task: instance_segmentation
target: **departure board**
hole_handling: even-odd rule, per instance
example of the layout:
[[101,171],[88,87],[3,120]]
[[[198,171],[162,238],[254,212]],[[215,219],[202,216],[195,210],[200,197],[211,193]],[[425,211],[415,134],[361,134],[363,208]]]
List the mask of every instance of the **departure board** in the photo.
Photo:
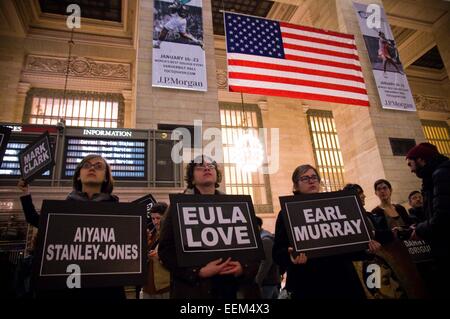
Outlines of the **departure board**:
[[[21,176],[19,159],[18,154],[32,142],[22,141],[13,141],[9,140],[7,147],[0,170],[0,177],[19,177]],[[42,175],[46,178],[50,177],[50,171],[45,171]]]
[[65,152],[65,164],[63,168],[63,177],[68,179],[72,177],[79,162],[87,155],[96,154],[100,155],[106,159],[111,168],[114,179],[124,180],[128,179],[133,180],[145,180],[147,177],[147,165],[148,161],[147,154],[147,145],[146,141],[134,140],[127,140],[113,139],[109,140],[103,139],[90,139],[74,137],[68,137],[66,141]]

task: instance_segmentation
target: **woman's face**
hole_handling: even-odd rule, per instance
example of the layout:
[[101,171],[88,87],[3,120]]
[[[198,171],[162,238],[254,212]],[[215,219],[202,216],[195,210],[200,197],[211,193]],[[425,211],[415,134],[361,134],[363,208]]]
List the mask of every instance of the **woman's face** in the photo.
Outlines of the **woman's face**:
[[377,185],[375,193],[379,198],[381,200],[389,200],[391,197],[391,190],[388,185],[385,184],[385,183],[381,183]]
[[158,213],[151,213],[151,216],[152,222],[155,227],[157,231],[160,231],[161,215]]
[[194,172],[193,176],[194,176],[193,180],[195,185],[199,185],[206,186],[215,185],[217,181],[217,172],[215,166],[210,162],[206,160],[201,164],[199,164],[194,167]]
[[106,171],[106,164],[102,158],[94,158],[85,162],[82,167],[80,171],[80,180],[83,185],[101,185],[105,181]]
[[320,190],[320,186],[319,177],[313,169],[310,169],[304,173],[300,176],[295,188],[298,191],[303,194],[309,194],[318,193]]

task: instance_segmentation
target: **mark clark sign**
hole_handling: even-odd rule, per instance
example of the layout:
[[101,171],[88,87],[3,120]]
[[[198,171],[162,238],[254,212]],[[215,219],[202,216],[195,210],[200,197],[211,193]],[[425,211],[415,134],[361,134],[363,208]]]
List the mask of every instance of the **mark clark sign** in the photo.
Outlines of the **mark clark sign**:
[[20,168],[23,180],[24,179],[27,183],[33,180],[49,169],[54,165],[54,161],[50,142],[48,132],[45,132],[33,143],[27,147],[19,153]]
[[349,192],[333,192],[329,193],[313,194],[280,197],[282,212],[285,224],[288,230],[289,237],[295,251],[307,253],[307,257],[319,257],[367,249],[371,238],[362,207],[356,194]]
[[263,259],[264,255],[258,229],[256,224],[254,211],[250,196],[236,196],[216,195],[212,196],[192,195],[170,195],[171,211],[174,222],[174,229],[177,248],[177,256],[179,265],[183,267],[203,265],[215,259],[230,257],[234,260],[243,261],[255,261]]

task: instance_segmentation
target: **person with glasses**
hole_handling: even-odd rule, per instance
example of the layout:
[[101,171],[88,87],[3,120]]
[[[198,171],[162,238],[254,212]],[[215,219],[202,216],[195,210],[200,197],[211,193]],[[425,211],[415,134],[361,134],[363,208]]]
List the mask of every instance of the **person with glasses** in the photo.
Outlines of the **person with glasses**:
[[[73,191],[67,196],[66,200],[105,202],[119,202],[118,196],[112,195],[114,183],[111,170],[105,159],[99,155],[87,155],[76,167],[72,181]],[[20,199],[25,216],[28,223],[35,227],[39,227],[39,216],[33,203],[28,184],[24,180],[20,179],[18,183],[18,187],[24,194]]]
[[[249,296],[258,289],[254,281],[258,268],[258,263],[243,264],[230,258],[225,260],[221,259],[213,260],[207,264],[200,267],[179,267],[177,261],[172,215],[169,209],[162,226],[158,251],[159,257],[163,264],[171,273],[171,288],[170,295],[172,299],[236,299],[240,290],[246,297],[255,297],[257,296]],[[218,188],[222,179],[222,174],[218,167],[217,163],[207,156],[202,155],[196,158],[187,165],[185,179],[187,187],[183,194],[196,195],[225,195]]]
[[[272,255],[274,260],[279,266],[287,271],[286,287],[291,299],[328,298],[340,298],[361,299],[365,298],[365,293],[358,276],[353,266],[353,260],[364,260],[367,256],[365,251],[355,253],[343,254],[332,256],[309,259],[307,253],[301,253],[296,256],[289,240],[286,228],[283,219],[283,214],[287,213],[282,210],[279,214],[276,222],[274,246]],[[320,176],[317,170],[312,166],[307,164],[297,167],[292,174],[293,189],[293,193],[297,195],[302,194],[312,194],[320,192]],[[368,243],[369,252],[373,253],[381,248],[380,244],[373,240]]]
[[[72,181],[73,191],[67,195],[66,200],[75,201],[110,202],[115,203],[119,201],[118,197],[112,194],[114,181],[113,182],[112,172],[110,167],[104,158],[99,155],[87,155],[76,167]],[[125,292],[123,287],[106,287],[102,288],[86,288],[58,290],[52,290],[37,292],[37,297],[47,299],[126,299]],[[39,227],[39,215],[36,210],[32,200],[28,185],[25,181],[19,180],[18,186],[25,195],[20,198],[27,222],[35,227]]]
[[383,179],[379,179],[374,184],[375,193],[380,200],[380,204],[371,211],[370,218],[375,227],[375,230],[381,233],[384,233],[387,241],[391,241],[400,236],[401,238],[402,231],[410,227],[414,222],[409,215],[405,208],[399,204],[393,204],[391,199],[392,193],[392,187],[389,181]]

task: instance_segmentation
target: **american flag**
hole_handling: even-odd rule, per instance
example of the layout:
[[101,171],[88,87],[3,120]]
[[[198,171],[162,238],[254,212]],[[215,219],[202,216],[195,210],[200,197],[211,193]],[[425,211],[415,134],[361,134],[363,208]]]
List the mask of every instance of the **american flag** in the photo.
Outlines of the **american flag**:
[[369,106],[368,97],[353,35],[328,31],[260,18],[230,13],[225,13],[224,21],[226,32],[229,90],[233,92],[238,92],[313,100],[364,106]]

